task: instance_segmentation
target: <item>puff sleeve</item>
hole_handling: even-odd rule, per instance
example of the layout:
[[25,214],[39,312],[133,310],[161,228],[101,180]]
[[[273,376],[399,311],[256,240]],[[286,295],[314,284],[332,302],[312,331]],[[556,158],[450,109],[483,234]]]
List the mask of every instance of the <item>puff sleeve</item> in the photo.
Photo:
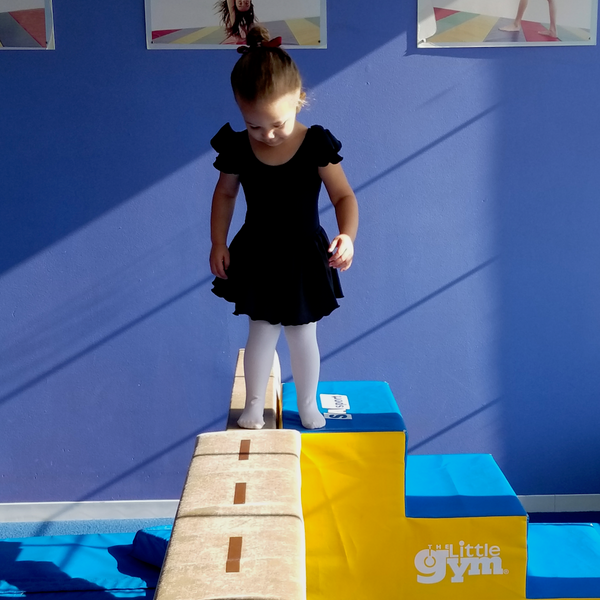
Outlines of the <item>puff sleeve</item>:
[[239,174],[239,141],[239,134],[232,129],[229,123],[226,123],[210,141],[211,146],[219,153],[213,164],[216,169],[224,173],[233,174]]
[[329,130],[317,125],[316,124],[313,128],[315,132],[314,139],[315,148],[314,146],[315,155],[317,158],[317,163],[319,167],[324,167],[331,163],[332,164],[337,164],[342,161],[343,157],[338,154],[342,147],[342,144]]

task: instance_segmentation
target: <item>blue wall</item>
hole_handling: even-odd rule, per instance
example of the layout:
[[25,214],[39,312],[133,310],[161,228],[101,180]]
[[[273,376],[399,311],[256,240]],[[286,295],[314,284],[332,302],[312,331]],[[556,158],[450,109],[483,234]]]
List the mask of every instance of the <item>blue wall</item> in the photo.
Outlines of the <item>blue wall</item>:
[[[414,4],[386,0],[366,6],[359,0],[329,0],[329,50],[294,52],[305,78],[311,104],[300,115],[305,124],[322,123],[344,142],[345,168],[363,210],[355,264],[342,278],[346,296],[342,308],[321,323],[322,379],[380,379],[389,381],[409,427],[409,448],[416,453],[492,452],[519,494],[600,493],[600,272],[599,131],[600,55],[598,47],[416,51]],[[242,128],[227,83],[236,54],[224,51],[146,51],[144,45],[143,2],[55,0],[56,52],[0,52],[0,85],[2,90],[0,188],[0,502],[178,498],[196,434],[224,427],[237,350],[244,344],[246,323],[210,293],[208,218],[215,177],[209,139],[226,120]],[[323,197],[323,223],[333,232],[333,212]],[[290,376],[286,347],[280,346],[285,379]]]

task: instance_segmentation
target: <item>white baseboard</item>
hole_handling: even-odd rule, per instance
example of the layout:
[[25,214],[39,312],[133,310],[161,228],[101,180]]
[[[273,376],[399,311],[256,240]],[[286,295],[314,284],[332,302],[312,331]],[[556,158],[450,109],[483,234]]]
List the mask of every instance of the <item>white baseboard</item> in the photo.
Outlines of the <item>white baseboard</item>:
[[[39,503],[0,503],[0,522],[44,522],[78,520],[145,519],[150,518],[175,518],[179,500],[136,500],[131,501],[69,502]],[[554,512],[600,512],[600,494],[587,494],[583,495],[530,495],[518,496],[527,513]]]
[[552,512],[600,512],[600,494],[585,494],[579,495],[575,494],[573,495],[532,495],[518,496],[525,510],[529,513]]
[[166,518],[174,518],[180,500],[142,500],[140,501],[114,501],[80,502],[23,503],[0,503],[0,522],[39,522],[93,520]]

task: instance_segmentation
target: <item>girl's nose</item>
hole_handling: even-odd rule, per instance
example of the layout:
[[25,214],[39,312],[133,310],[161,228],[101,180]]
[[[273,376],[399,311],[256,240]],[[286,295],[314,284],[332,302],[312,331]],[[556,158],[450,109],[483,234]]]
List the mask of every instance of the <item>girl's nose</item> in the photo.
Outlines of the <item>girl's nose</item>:
[[266,135],[267,139],[271,140],[275,138],[274,130],[271,130],[266,133]]

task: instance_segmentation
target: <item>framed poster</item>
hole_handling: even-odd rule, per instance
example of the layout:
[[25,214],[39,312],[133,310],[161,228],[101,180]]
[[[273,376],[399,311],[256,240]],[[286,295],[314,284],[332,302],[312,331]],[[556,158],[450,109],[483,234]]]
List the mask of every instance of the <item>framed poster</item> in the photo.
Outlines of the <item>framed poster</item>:
[[597,14],[598,0],[418,0],[418,20],[417,33],[418,47],[457,47],[591,45],[596,45]]
[[145,0],[147,49],[197,49],[234,48],[245,43],[246,31],[254,22],[267,27],[272,38],[281,36],[284,48],[326,48],[326,0]]
[[0,50],[15,49],[54,49],[54,32],[52,8],[51,0],[0,0]]

